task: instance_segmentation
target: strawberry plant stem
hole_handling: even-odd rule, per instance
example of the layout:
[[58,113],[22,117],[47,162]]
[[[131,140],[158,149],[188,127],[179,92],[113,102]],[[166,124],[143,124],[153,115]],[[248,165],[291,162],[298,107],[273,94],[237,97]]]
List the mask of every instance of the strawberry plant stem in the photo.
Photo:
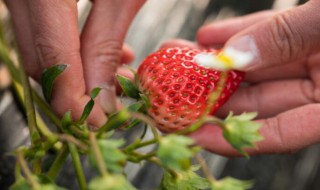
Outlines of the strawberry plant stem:
[[136,112],[131,112],[131,116],[136,119],[138,119],[144,122],[150,126],[152,132],[156,140],[159,141],[159,135],[157,130],[155,126],[156,126],[156,123],[149,117],[143,114]]
[[201,167],[202,170],[204,174],[209,181],[214,182],[216,181],[216,178],[212,175],[210,170],[208,166],[203,158],[200,154],[196,154],[195,157],[195,158]]
[[24,158],[24,156],[22,152],[21,151],[17,151],[17,161],[19,164],[21,168],[21,169],[25,175],[26,177],[26,178],[32,187],[34,189],[40,188],[39,187],[39,185],[33,176],[33,175],[28,166]]
[[126,147],[123,151],[125,152],[129,152],[133,150],[138,149],[143,147],[148,146],[157,142],[159,142],[155,139],[150,139],[152,140],[145,141],[140,143],[140,142],[132,144]]
[[103,176],[107,176],[108,174],[108,173],[106,169],[105,163],[103,159],[102,154],[101,154],[99,146],[97,142],[96,137],[94,132],[89,132],[89,137],[92,148],[94,152],[97,163],[98,168],[101,175]]
[[140,161],[144,160],[148,160],[155,156],[156,154],[155,152],[151,152],[146,154],[142,154],[138,152],[133,152],[135,151],[129,153],[132,154],[133,158],[132,160],[131,158],[131,161],[139,163]]
[[87,185],[86,186],[86,181],[82,167],[81,162],[78,151],[76,147],[73,143],[68,143],[69,151],[70,151],[73,162],[73,164],[75,168],[77,179],[81,190],[85,190]]
[[[46,125],[42,119],[37,111],[36,112],[36,119],[37,129],[39,130],[40,134],[46,137],[48,137],[52,135],[53,134],[50,130]],[[24,109],[26,109],[24,102],[24,96],[23,87],[15,80],[13,80],[13,86],[16,93],[20,102]]]
[[61,149],[57,155],[57,156],[51,166],[47,174],[50,179],[54,180],[57,176],[66,159],[69,154],[68,146],[65,144],[64,144]]
[[38,93],[33,90],[32,93],[32,95],[36,104],[38,105],[41,110],[50,120],[57,128],[61,130],[62,128],[61,120],[59,118],[52,110],[49,106],[38,94]]
[[79,140],[74,137],[70,135],[64,134],[60,134],[58,137],[60,141],[68,142],[72,143],[78,147],[85,151],[88,151],[88,146]]

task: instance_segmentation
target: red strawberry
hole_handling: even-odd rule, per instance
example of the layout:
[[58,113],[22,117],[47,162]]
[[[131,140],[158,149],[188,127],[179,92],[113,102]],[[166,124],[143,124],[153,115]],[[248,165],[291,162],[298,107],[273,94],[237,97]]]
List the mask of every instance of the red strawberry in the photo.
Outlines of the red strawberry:
[[[166,49],[162,49],[148,56],[142,63],[138,69],[138,73],[140,84],[140,90],[149,97],[151,105],[148,112],[154,119],[157,123],[157,127],[164,132],[171,132],[184,129],[194,123],[199,116],[205,111],[209,94],[214,91],[220,78],[220,71],[205,68],[194,62],[194,56],[200,53],[208,52],[208,50],[201,50],[181,48],[170,48]],[[213,114],[220,106],[224,104],[239,85],[244,77],[244,73],[239,71],[229,71],[223,91],[213,107],[211,114]],[[210,53],[218,53],[216,51]]]

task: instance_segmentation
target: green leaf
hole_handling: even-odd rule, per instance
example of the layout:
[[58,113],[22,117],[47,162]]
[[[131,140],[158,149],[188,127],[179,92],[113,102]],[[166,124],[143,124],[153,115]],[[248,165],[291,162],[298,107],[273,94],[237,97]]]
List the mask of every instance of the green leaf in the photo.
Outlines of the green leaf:
[[[126,155],[118,148],[123,145],[124,145],[125,141],[122,139],[111,140],[111,139],[105,140],[107,139],[102,139],[97,142],[102,154],[103,159],[107,168],[110,172],[117,173],[121,173],[123,169],[123,164],[124,164],[126,160]],[[96,160],[93,151],[90,154],[89,158],[93,166],[96,167]]]
[[109,130],[116,129],[120,127],[131,118],[130,112],[135,112],[139,110],[142,106],[143,105],[141,102],[137,102],[125,108],[114,114],[110,115],[110,116],[106,124],[99,129],[99,132],[107,131]]
[[253,182],[251,181],[245,181],[239,180],[231,177],[227,177],[218,181],[212,182],[211,183],[211,189],[214,190],[246,190],[252,188],[253,184]]
[[90,182],[88,186],[88,190],[136,190],[136,188],[131,185],[126,179],[123,175],[118,174],[114,174],[114,175],[101,176],[93,178]]
[[50,102],[53,88],[54,82],[58,76],[62,74],[62,72],[66,69],[68,65],[64,64],[57,64],[55,65],[50,67],[43,71],[41,78],[41,84],[44,96],[46,100],[46,101]]
[[238,116],[233,116],[232,112],[229,115],[225,120],[225,126],[223,129],[223,134],[226,140],[237,150],[242,154],[248,157],[248,155],[245,151],[244,148],[248,147],[249,148],[255,148],[255,143],[264,139],[263,138],[258,132],[261,127],[261,124],[253,121],[250,121],[255,118],[257,114],[253,112],[249,113],[244,113]]
[[120,75],[116,75],[117,80],[119,83],[123,91],[127,96],[132,98],[137,99],[141,96],[139,96],[139,91],[138,89],[131,80],[127,78]]
[[177,173],[177,178],[175,178],[168,172],[164,172],[164,173],[159,190],[191,190],[202,189],[206,189],[210,187],[210,184],[207,179],[201,177],[197,174],[194,171],[198,168],[192,167],[189,170],[180,172]]
[[82,123],[87,119],[91,112],[94,106],[94,104],[95,104],[93,99],[90,99],[90,100],[86,105],[80,118],[78,122],[76,123]]
[[158,149],[156,153],[162,164],[166,167],[175,170],[185,170],[189,168],[190,166],[190,159],[195,153],[196,152],[194,148],[192,148],[188,147],[194,143],[194,142],[191,138],[179,135],[171,134],[170,135],[160,138],[159,145]]
[[102,89],[103,88],[98,87],[93,89],[92,88],[90,95],[91,99],[97,98],[96,97],[100,92]]

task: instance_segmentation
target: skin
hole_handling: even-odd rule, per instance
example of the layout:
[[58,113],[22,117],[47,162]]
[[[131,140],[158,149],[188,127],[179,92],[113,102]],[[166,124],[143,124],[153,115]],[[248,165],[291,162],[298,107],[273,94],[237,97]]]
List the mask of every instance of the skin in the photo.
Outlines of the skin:
[[89,92],[96,87],[103,87],[104,89],[96,100],[97,104],[94,106],[93,110],[88,119],[89,124],[93,127],[98,127],[104,124],[107,120],[106,114],[115,111],[116,107],[116,100],[114,80],[114,75],[121,63],[129,63],[133,58],[133,53],[127,46],[123,46],[123,41],[128,28],[133,18],[145,1],[146,0],[138,0],[134,1],[128,0],[92,0],[93,6],[82,33],[80,34],[78,30],[77,9],[77,0],[6,0],[5,2],[11,14],[19,49],[26,69],[28,74],[37,80],[41,78],[41,72],[46,68],[55,64],[68,64],[69,66],[61,76],[56,80],[53,91],[51,102],[52,108],[61,116],[69,110],[72,110],[72,115],[74,119],[78,119],[81,115],[83,108],[89,100]]
[[[320,51],[320,27],[319,0],[312,0],[304,5],[280,13],[270,12],[264,12],[211,24],[202,27],[198,32],[198,45],[187,41],[175,40],[165,43],[164,46],[218,47],[231,45],[242,36],[252,36],[255,40],[259,53],[253,65],[247,72],[246,80],[250,85],[239,89],[226,105],[222,107],[217,116],[224,117],[231,110],[237,114],[246,111],[256,111],[260,113],[258,121],[263,125],[261,132],[265,139],[257,144],[258,149],[248,151],[252,154],[281,153],[293,152],[320,141],[320,126],[320,107],[318,103],[320,99],[320,63]],[[19,48],[28,73],[38,81],[42,71],[49,66],[59,63],[69,64],[68,68],[58,79],[55,84],[51,103],[54,110],[61,115],[70,109],[75,119],[80,117],[83,108],[89,99],[88,94],[92,88],[99,86],[105,87],[104,91],[98,98],[92,113],[89,118],[89,124],[97,127],[106,122],[105,112],[109,113],[115,110],[116,105],[112,101],[115,97],[113,78],[115,72],[121,62],[129,62],[133,56],[131,51],[122,46],[125,34],[136,13],[145,1],[141,0],[97,0],[93,1],[93,8],[83,31],[80,36],[77,27],[77,9],[75,0],[53,0],[49,1],[37,0],[5,0],[7,5],[11,12]],[[207,124],[191,135],[198,144],[213,152],[228,156],[235,156],[239,154],[223,139],[220,128]]]
[[[206,25],[199,29],[197,37],[198,44],[180,40],[169,41],[163,46],[185,46],[198,47],[231,46],[235,41],[243,36],[253,36],[260,54],[255,60],[252,67],[243,70],[247,72],[245,81],[250,84],[245,87],[241,87],[221,109],[217,115],[224,118],[230,110],[237,114],[244,112],[255,111],[259,113],[257,121],[263,125],[260,132],[265,139],[257,144],[257,149],[248,149],[250,154],[291,153],[320,141],[320,103],[320,52],[320,28],[318,24],[320,20],[319,10],[320,1],[314,0],[303,5],[280,13],[272,12],[263,12]],[[211,124],[207,124],[191,135],[198,144],[213,152],[228,156],[235,156],[239,155],[223,138],[220,128]]]

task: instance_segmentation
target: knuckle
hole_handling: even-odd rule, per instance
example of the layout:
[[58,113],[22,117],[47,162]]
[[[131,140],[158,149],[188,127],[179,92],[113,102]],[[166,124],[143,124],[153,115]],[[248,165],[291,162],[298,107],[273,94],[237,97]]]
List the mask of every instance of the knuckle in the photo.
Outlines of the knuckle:
[[304,48],[304,41],[302,37],[297,30],[293,28],[288,14],[280,14],[276,16],[271,20],[271,37],[274,43],[276,50],[276,51],[280,52],[280,57],[281,61],[285,62],[291,59],[297,58],[300,54],[300,50]]
[[54,65],[54,64],[63,63],[70,57],[79,56],[79,50],[75,48],[69,48],[62,44],[53,43],[49,42],[51,41],[38,39],[35,44],[38,58],[37,58],[40,65],[46,68],[47,67]]
[[91,52],[89,53],[91,58],[89,59],[94,60],[96,60],[93,62],[98,63],[93,66],[98,68],[105,69],[111,71],[115,71],[117,67],[118,64],[120,63],[122,51],[122,44],[120,41],[114,40],[106,40],[98,43],[93,46],[96,48],[91,48],[90,50]]
[[285,136],[280,126],[280,122],[279,117],[275,117],[273,118],[269,118],[265,120],[266,124],[273,132],[275,134],[275,138],[276,142],[275,142],[277,147],[275,147],[279,152],[280,153],[290,153],[295,151],[289,147]]

